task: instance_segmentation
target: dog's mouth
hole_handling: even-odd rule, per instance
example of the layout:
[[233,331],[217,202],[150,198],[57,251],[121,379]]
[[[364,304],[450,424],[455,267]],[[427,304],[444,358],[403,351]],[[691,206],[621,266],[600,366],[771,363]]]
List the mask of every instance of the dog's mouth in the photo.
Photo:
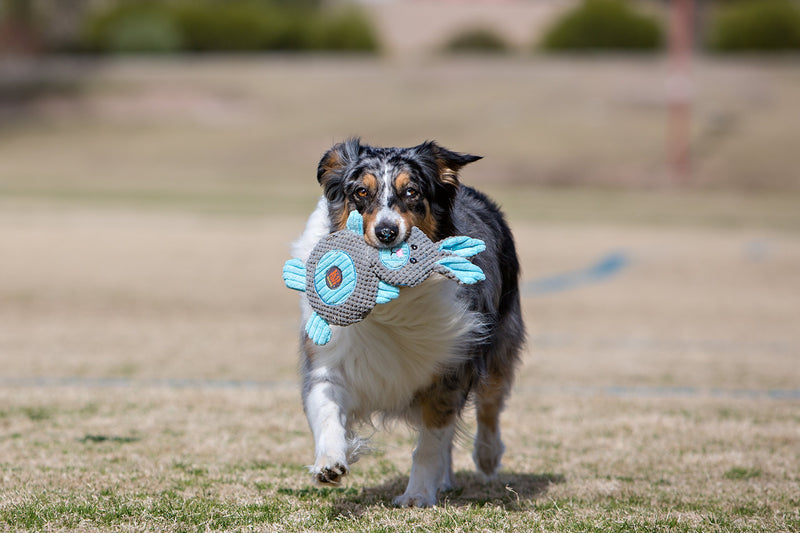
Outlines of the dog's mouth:
[[367,243],[374,247],[383,249],[388,248],[394,248],[406,239],[408,235],[408,226],[401,216],[387,216],[385,215],[376,217],[372,224],[366,224],[364,235]]
[[385,233],[381,238],[373,231],[367,231],[364,236],[365,240],[370,246],[381,249],[393,249],[399,246],[405,240],[407,236],[405,232],[401,233],[399,232],[393,237],[388,237]]

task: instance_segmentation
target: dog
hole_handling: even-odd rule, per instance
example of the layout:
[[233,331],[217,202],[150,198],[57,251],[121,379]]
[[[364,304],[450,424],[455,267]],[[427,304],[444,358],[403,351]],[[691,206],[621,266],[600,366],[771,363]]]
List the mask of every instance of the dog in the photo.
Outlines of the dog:
[[[315,244],[326,235],[344,228],[350,212],[357,209],[363,217],[365,241],[378,248],[394,247],[405,240],[414,225],[434,241],[461,234],[484,240],[487,248],[473,259],[487,277],[477,285],[459,285],[436,274],[417,287],[401,289],[398,299],[377,307],[362,321],[346,327],[334,327],[331,341],[323,346],[314,345],[303,331],[300,340],[303,406],[315,441],[315,463],[309,468],[317,484],[337,485],[368,446],[355,430],[378,420],[402,419],[419,431],[407,488],[393,503],[405,507],[435,506],[438,492],[453,489],[452,450],[462,411],[469,401],[474,401],[477,420],[473,457],[477,470],[489,479],[496,474],[504,450],[498,419],[508,397],[525,337],[519,294],[519,264],[511,231],[497,205],[479,191],[459,183],[459,170],[482,157],[453,152],[430,140],[412,148],[384,148],[365,145],[356,137],[333,146],[320,160],[316,178],[324,191],[300,238],[293,244],[293,255],[305,261]],[[304,323],[313,312],[305,301],[301,304]]]

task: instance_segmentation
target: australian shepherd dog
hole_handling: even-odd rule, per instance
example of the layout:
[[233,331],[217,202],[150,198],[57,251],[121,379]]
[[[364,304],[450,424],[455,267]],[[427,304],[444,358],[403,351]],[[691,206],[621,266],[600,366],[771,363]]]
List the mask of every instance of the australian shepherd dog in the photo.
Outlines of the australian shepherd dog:
[[[318,164],[317,178],[324,192],[301,237],[293,245],[294,256],[306,261],[314,245],[325,235],[345,228],[349,213],[355,209],[363,215],[365,241],[376,247],[394,247],[406,239],[412,227],[419,227],[433,242],[460,234],[484,240],[487,249],[473,258],[487,278],[476,285],[460,285],[434,273],[420,286],[401,289],[399,299],[378,306],[362,321],[346,327],[334,327],[331,341],[322,346],[314,345],[303,332],[301,340],[304,409],[315,441],[315,462],[310,468],[316,483],[338,485],[366,446],[355,430],[361,425],[389,419],[403,419],[419,432],[407,489],[393,501],[400,506],[424,507],[436,505],[438,492],[453,488],[452,447],[461,414],[468,401],[474,403],[477,421],[473,458],[478,471],[489,478],[497,472],[504,449],[498,419],[509,394],[525,335],[518,286],[519,266],[513,237],[498,207],[482,193],[459,183],[459,169],[481,157],[453,152],[429,141],[411,148],[382,148],[365,145],[355,138],[332,146]],[[312,312],[304,300],[302,312],[306,321]]]

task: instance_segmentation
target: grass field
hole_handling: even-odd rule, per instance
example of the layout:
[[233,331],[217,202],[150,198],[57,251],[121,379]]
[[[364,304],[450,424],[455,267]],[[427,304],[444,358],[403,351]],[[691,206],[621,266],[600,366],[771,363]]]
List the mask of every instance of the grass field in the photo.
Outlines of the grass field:
[[[213,60],[182,63],[134,60],[109,64],[58,64],[18,82],[44,84],[46,91],[7,113],[0,134],[0,530],[519,531],[800,531],[800,209],[790,140],[800,138],[792,112],[800,102],[800,70],[788,64],[709,64],[701,71],[700,130],[707,110],[724,107],[748,126],[726,129],[713,149],[697,156],[694,185],[670,188],[661,172],[659,102],[638,97],[661,71],[657,64],[609,59],[582,63],[456,62],[409,67],[366,61]],[[523,265],[524,311],[530,335],[514,392],[503,420],[507,450],[499,479],[485,484],[472,472],[470,439],[465,437],[455,455],[457,487],[429,511],[394,509],[390,503],[407,481],[414,436],[402,425],[374,434],[375,453],[356,463],[343,489],[315,489],[306,471],[314,450],[300,404],[296,367],[297,295],[283,287],[278,272],[318,193],[313,177],[317,159],[330,143],[355,132],[376,143],[411,144],[429,136],[454,149],[482,153],[487,159],[465,170],[464,179],[492,193],[508,211]],[[613,251],[626,257],[622,268],[604,280],[576,275]],[[575,273],[576,284],[546,294],[532,290],[540,281]],[[465,432],[475,429],[468,412]]]

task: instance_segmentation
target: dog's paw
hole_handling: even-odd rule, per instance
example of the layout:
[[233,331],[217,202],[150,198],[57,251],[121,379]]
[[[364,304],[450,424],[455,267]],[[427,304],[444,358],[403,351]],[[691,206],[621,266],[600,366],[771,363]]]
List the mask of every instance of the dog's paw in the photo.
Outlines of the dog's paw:
[[419,508],[432,507],[436,506],[436,494],[418,493],[404,493],[403,495],[396,497],[393,501],[394,505],[400,507],[414,507]]
[[340,484],[343,477],[349,473],[349,468],[344,464],[337,461],[336,463],[329,465],[316,466],[312,468],[312,474],[316,483],[327,486]]
[[473,460],[479,472],[485,481],[494,479],[499,468],[501,459],[504,452],[505,448],[497,433],[479,433],[475,442],[475,446],[473,454]]

